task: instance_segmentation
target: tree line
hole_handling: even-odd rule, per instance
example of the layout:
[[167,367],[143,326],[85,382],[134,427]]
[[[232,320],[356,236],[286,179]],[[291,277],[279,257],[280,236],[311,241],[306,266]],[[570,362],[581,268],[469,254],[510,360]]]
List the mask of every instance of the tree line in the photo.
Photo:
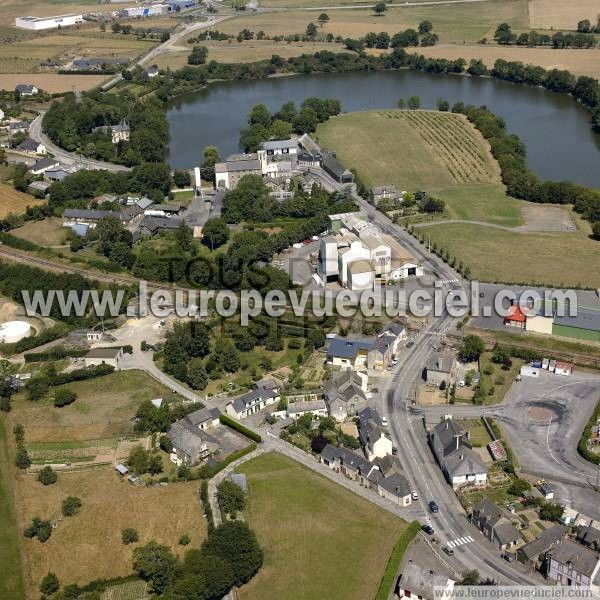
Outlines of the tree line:
[[[524,32],[518,35],[512,31],[511,25],[505,22],[500,24],[495,31],[494,36],[494,40],[501,45],[516,45],[532,47],[541,46],[551,47],[556,49],[563,48],[590,48],[595,47],[599,44],[597,39],[591,30],[591,26],[585,31],[581,30],[571,33],[565,33],[558,31],[551,35],[534,31]],[[486,44],[487,40],[484,38],[481,42]]]
[[391,36],[386,32],[375,33],[371,31],[361,38],[347,38],[343,40],[346,48],[355,52],[360,53],[366,48],[386,49],[399,47],[403,48],[420,46],[424,47],[437,45],[439,38],[433,31],[433,24],[429,20],[425,20],[419,23],[417,30],[410,28]]

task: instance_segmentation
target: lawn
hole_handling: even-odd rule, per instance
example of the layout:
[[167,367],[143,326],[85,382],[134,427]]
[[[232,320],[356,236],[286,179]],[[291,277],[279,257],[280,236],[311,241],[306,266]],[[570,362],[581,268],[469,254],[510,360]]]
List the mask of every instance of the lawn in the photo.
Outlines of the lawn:
[[474,447],[485,447],[492,441],[481,419],[467,419],[458,421],[465,430],[469,431],[469,438]]
[[480,356],[481,372],[481,385],[490,392],[485,396],[483,404],[488,405],[498,404],[503,401],[511,386],[525,361],[514,358],[512,360],[512,365],[508,370],[504,370],[501,365],[496,364],[491,361],[492,352],[485,352]]
[[449,251],[450,255],[470,267],[472,278],[488,282],[523,283],[534,285],[600,287],[600,243],[589,238],[589,224],[574,216],[579,227],[578,231],[558,233],[516,233],[470,224],[452,224],[419,227],[419,233],[431,236],[431,241]]
[[32,221],[26,222],[23,226],[11,231],[12,235],[32,242],[42,246],[60,246],[64,245],[67,237],[67,230],[63,226],[62,219],[57,217],[50,217],[39,221]]
[[[44,201],[36,199],[29,195],[16,190],[10,185],[4,183],[0,183],[0,219],[6,217],[9,213],[18,214],[24,213],[27,207],[42,204]],[[0,81],[0,89],[2,87]]]
[[[484,37],[491,38],[497,25],[503,21],[510,22],[514,29],[526,28],[528,21],[527,0],[492,0],[483,2],[435,6],[389,6],[383,17],[376,17],[371,9],[346,9],[326,11],[331,19],[324,27],[318,29],[321,35],[331,33],[345,37],[362,37],[371,31],[375,32],[386,31],[391,34],[409,28],[416,28],[419,22],[426,19],[432,21],[435,33],[439,36],[441,42],[460,43],[477,42]],[[298,11],[249,14],[219,23],[218,29],[235,35],[244,28],[257,32],[262,29],[267,35],[275,35],[304,34],[308,22],[315,21],[322,11],[319,7],[323,3],[313,4],[315,11]],[[282,0],[300,5],[314,0]],[[266,0],[277,5],[281,0]]]
[[[41,579],[49,570],[56,573],[62,583],[74,583],[83,584],[94,579],[126,575],[132,572],[132,549],[153,540],[168,545],[178,554],[183,553],[183,546],[177,545],[180,535],[187,534],[191,537],[191,547],[198,547],[206,534],[206,522],[202,515],[197,496],[198,482],[175,483],[165,487],[145,487],[135,486],[120,478],[110,466],[76,472],[59,472],[57,484],[45,487],[32,475],[22,475],[18,482],[19,529],[23,529],[36,516],[58,523],[50,539],[44,543],[23,538],[27,587],[33,598]],[[77,516],[61,519],[61,502],[67,495],[81,498],[82,508]],[[140,538],[138,544],[122,545],[121,530],[127,526],[138,530]]]
[[103,377],[64,385],[78,394],[78,398],[74,403],[62,408],[53,407],[51,391],[48,398],[37,402],[26,400],[23,394],[18,394],[13,397],[13,409],[10,414],[11,421],[23,424],[26,432],[26,443],[31,443],[100,441],[120,436],[130,435],[132,431],[131,419],[142,401],[161,397],[165,400],[173,395],[169,390],[141,371],[122,371]]
[[[388,110],[350,113],[331,119],[318,127],[316,136],[323,147],[335,149],[341,162],[350,168],[355,168],[368,186],[394,184],[398,189],[410,191],[421,190],[433,191],[471,183],[499,183],[499,169],[490,152],[487,144],[474,127],[470,125],[464,116],[452,113],[427,111]],[[367,154],[364,150],[365,146],[370,149]]]
[[24,597],[23,581],[20,560],[20,533],[17,527],[12,483],[13,479],[10,464],[12,464],[9,453],[8,444],[12,443],[12,435],[6,426],[6,420],[2,418],[0,422],[0,532],[0,562],[3,574],[0,578],[0,598],[20,598]]
[[254,529],[265,552],[264,564],[256,577],[238,592],[241,600],[312,600],[316,598],[342,598],[346,600],[361,600],[374,597],[393,547],[402,531],[406,528],[406,523],[288,458],[275,453],[270,453],[245,463],[239,470],[247,475],[249,488],[249,506],[245,516],[250,526]]

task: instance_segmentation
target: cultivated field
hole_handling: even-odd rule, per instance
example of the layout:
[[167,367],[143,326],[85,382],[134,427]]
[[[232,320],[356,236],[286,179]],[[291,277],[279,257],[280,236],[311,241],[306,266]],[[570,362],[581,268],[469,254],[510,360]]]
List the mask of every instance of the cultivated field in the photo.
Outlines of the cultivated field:
[[18,83],[31,83],[50,93],[57,93],[75,90],[83,91],[91,89],[106,81],[107,75],[71,75],[51,73],[44,73],[36,74],[22,73],[20,74],[0,74],[0,89],[13,90]]
[[247,474],[249,487],[249,506],[245,517],[255,531],[265,552],[264,564],[255,578],[239,590],[241,600],[312,600],[316,598],[330,598],[334,589],[336,598],[347,600],[361,600],[374,597],[391,551],[406,523],[370,503],[291,460],[278,454],[271,453],[243,464],[239,470]]
[[[191,537],[191,547],[198,547],[206,534],[206,525],[197,498],[198,482],[170,484],[166,487],[147,488],[132,485],[119,477],[112,467],[102,467],[76,472],[59,472],[57,484],[45,487],[32,475],[20,475],[17,484],[18,527],[20,531],[36,516],[58,523],[50,539],[44,543],[22,537],[27,590],[35,598],[40,579],[49,571],[56,573],[62,583],[85,583],[94,579],[126,575],[132,572],[132,549],[153,539],[169,546],[176,553],[183,552],[183,546],[178,545],[178,538],[185,533]],[[69,518],[61,518],[61,502],[67,495],[81,498],[82,507],[77,515]],[[137,529],[141,540],[136,544],[124,545],[121,540],[121,530],[127,527]]]
[[11,185],[0,183],[0,218],[6,217],[9,213],[16,214],[24,213],[27,207],[42,204],[43,200],[38,200],[27,194],[15,190]]
[[570,0],[566,2],[563,0],[530,0],[529,5],[529,18],[531,27],[541,29],[576,29],[576,26],[579,21],[587,18],[592,23],[596,23],[600,9],[600,5],[597,0]]
[[[360,37],[371,31],[377,32],[386,31],[392,34],[410,27],[416,28],[419,22],[425,19],[431,20],[441,42],[473,43],[485,36],[491,37],[498,23],[505,21],[510,22],[515,29],[526,28],[528,23],[527,0],[492,0],[483,2],[448,5],[416,7],[412,6],[402,7],[389,6],[384,16],[376,17],[371,9],[345,9],[328,11],[330,22],[318,31],[323,34],[331,33],[345,37]],[[236,34],[245,27],[256,32],[261,30],[270,35],[304,33],[308,22],[315,21],[322,10],[316,8],[315,11],[296,11],[276,13],[261,13],[234,18],[219,24],[218,29],[229,33]]]
[[[261,0],[260,4],[262,7],[279,8],[302,7],[311,8],[323,6],[324,4],[322,0]],[[336,0],[335,6],[344,6],[346,5],[351,6],[357,4],[365,4],[364,0],[342,0],[338,1]],[[412,0],[412,3],[436,1],[443,2],[446,0]],[[400,2],[393,2],[392,5],[396,4],[400,5]]]
[[482,281],[491,281],[554,285],[559,287],[579,285],[593,287],[600,287],[600,244],[590,239],[590,224],[574,217],[580,230],[566,233],[516,233],[470,224],[447,224],[421,227],[419,231],[431,236],[431,241],[449,250],[450,254],[471,268],[471,276]]
[[341,162],[356,169],[369,186],[394,183],[400,189],[411,191],[422,189],[430,191],[468,183],[490,183],[499,181],[499,171],[482,136],[472,127],[462,115],[432,111],[396,111],[369,111],[346,114],[332,119],[318,127],[317,138],[324,147],[335,149]]
[[[226,63],[252,62],[271,58],[275,54],[287,58],[304,54],[312,54],[324,50],[335,52],[343,51],[342,44],[326,43],[294,42],[294,43],[252,40],[239,43],[235,41],[230,42],[209,41],[201,44],[209,48],[208,61],[213,60]],[[191,51],[191,44],[189,48],[172,50],[158,56],[154,62],[161,68],[177,69],[187,65],[187,58]]]
[[419,48],[418,52],[426,57],[456,59],[461,57],[468,61],[473,58],[482,60],[490,69],[498,58],[510,61],[519,61],[529,64],[539,65],[547,69],[565,69],[579,75],[585,75],[600,78],[600,51],[596,49],[563,49],[557,50],[550,48],[530,48],[517,46],[483,45],[474,44],[468,45],[446,44],[440,44],[433,47]]
[[51,217],[38,221],[30,221],[24,224],[23,226],[11,231],[11,234],[21,238],[43,246],[57,246],[64,245],[67,237],[67,230],[63,227],[61,218],[55,217]]
[[65,386],[77,393],[78,397],[73,404],[59,409],[53,406],[51,398],[36,402],[27,401],[22,393],[13,397],[13,409],[10,414],[11,422],[19,422],[25,426],[27,443],[60,443],[58,449],[70,450],[70,443],[75,442],[95,443],[117,437],[131,434],[132,428],[131,419],[142,401],[160,397],[166,399],[172,396],[170,391],[141,371],[120,371],[102,378],[70,383]]

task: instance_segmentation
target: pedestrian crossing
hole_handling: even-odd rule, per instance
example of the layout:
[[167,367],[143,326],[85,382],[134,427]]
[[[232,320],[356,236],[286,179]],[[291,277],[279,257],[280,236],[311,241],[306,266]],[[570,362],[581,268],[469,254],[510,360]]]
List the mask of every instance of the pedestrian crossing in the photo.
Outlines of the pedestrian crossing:
[[448,542],[447,545],[450,548],[455,548],[464,544],[466,544],[474,541],[472,537],[470,536],[466,536],[464,537],[460,537]]

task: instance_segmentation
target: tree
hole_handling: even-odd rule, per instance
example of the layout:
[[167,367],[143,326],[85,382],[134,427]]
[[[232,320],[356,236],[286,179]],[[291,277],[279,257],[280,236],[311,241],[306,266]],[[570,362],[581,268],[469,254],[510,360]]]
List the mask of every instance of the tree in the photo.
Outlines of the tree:
[[177,560],[173,555],[167,546],[161,545],[154,541],[152,541],[142,547],[136,548],[133,553],[134,569],[143,580],[150,582],[153,592],[158,595],[162,594],[169,584],[174,581],[177,573]]
[[593,223],[592,228],[593,238],[597,240],[600,240],[600,221],[596,221],[598,222]]
[[516,41],[517,37],[512,31],[511,26],[507,23],[501,23],[497,28],[494,34],[494,38],[498,44],[507,45]]
[[205,388],[208,382],[208,376],[204,365],[204,361],[200,358],[194,358],[188,363],[187,372],[187,382],[190,387],[195,390],[201,390]]
[[48,466],[43,467],[38,474],[37,479],[40,482],[45,486],[55,484],[58,478],[56,473],[52,469],[50,465],[46,465]]
[[203,156],[203,160],[200,168],[202,177],[206,180],[214,180],[214,167],[216,163],[220,162],[220,155],[218,149],[214,146],[208,146],[204,148]]
[[540,508],[539,515],[542,520],[559,522],[565,509],[563,507],[557,504],[549,502],[547,502]]
[[191,177],[189,171],[181,169],[176,169],[173,175],[173,181],[175,185],[179,188],[183,188],[191,185]]
[[16,466],[21,469],[28,469],[31,465],[31,460],[25,447],[23,446],[19,446],[16,451],[15,462]]
[[420,35],[425,34],[431,32],[433,28],[433,26],[432,22],[428,20],[423,20],[425,21],[420,22],[418,26],[418,31]]
[[38,517],[34,517],[30,526],[27,527],[24,531],[24,536],[28,538],[32,538],[37,537],[38,541],[42,543],[46,541],[51,537],[52,533],[52,524],[48,521],[42,520]]
[[136,529],[132,528],[123,528],[122,531],[122,542],[125,546],[139,541],[139,535]]
[[419,96],[411,96],[408,101],[408,108],[411,110],[415,110],[419,109],[421,105],[421,101]]
[[480,576],[479,572],[475,569],[469,570],[463,573],[461,579],[458,583],[458,585],[465,586],[474,586],[478,585],[480,580]]
[[131,449],[127,463],[130,469],[131,470],[138,475],[146,473],[148,470],[149,462],[149,458],[148,453],[143,447],[138,445]]
[[306,31],[306,35],[308,39],[313,40],[316,38],[318,31],[317,27],[314,23],[310,22],[307,26]]
[[475,335],[467,335],[464,339],[461,347],[459,351],[459,358],[465,362],[472,362],[478,360],[485,347],[484,341],[479,337]]
[[208,53],[208,48],[204,46],[195,46],[192,51],[189,55],[186,62],[190,65],[200,65],[205,64]]
[[0,396],[0,411],[7,413],[11,411],[11,404],[10,397],[8,396]]
[[175,237],[177,244],[178,248],[187,253],[192,249],[193,236],[193,232],[191,228],[182,220],[180,227],[177,229]]
[[247,116],[248,123],[250,126],[255,125],[260,125],[266,129],[267,129],[271,126],[272,118],[270,112],[265,104],[260,103],[255,105]]
[[159,439],[159,444],[161,449],[165,452],[169,454],[173,451],[173,445],[171,441],[167,435],[161,435]]
[[25,430],[23,425],[19,423],[16,423],[13,428],[13,432],[15,440],[15,443],[19,446],[23,443],[24,439]]
[[327,13],[324,12],[320,14],[318,18],[318,21],[321,27],[322,27],[327,23],[329,22],[330,18]]
[[80,498],[71,496],[62,501],[62,513],[65,517],[74,516],[78,512],[82,505]]
[[515,479],[511,484],[507,490],[509,494],[516,496],[523,496],[527,492],[531,490],[531,486],[528,481],[521,479]]
[[67,388],[60,388],[55,391],[54,406],[58,407],[62,407],[70,404],[74,402],[77,398],[77,394],[73,391]]
[[27,399],[33,401],[37,401],[43,398],[47,394],[49,387],[45,381],[32,379],[26,386],[26,393]]
[[224,219],[220,217],[215,217],[207,220],[202,230],[202,243],[209,247],[213,250],[221,246],[227,242],[229,238],[229,229]]
[[60,583],[58,578],[53,572],[48,572],[42,580],[40,584],[39,589],[42,594],[46,596],[50,596],[55,593],[60,589]]
[[192,549],[187,552],[184,559],[183,568],[185,573],[201,576],[205,582],[205,594],[209,600],[223,598],[233,586],[235,581],[233,569],[229,562],[216,556],[205,554],[200,549]]
[[400,109],[405,109],[406,103],[404,99],[402,98],[400,98],[397,103],[397,107]]
[[202,550],[204,554],[216,556],[230,563],[233,569],[235,586],[240,586],[250,580],[259,570],[263,561],[263,552],[259,545],[255,535],[245,522],[229,521],[218,526],[203,543]]
[[301,134],[314,132],[318,124],[318,120],[316,112],[311,107],[303,107],[293,120],[293,126],[295,131]]
[[375,14],[375,16],[382,16],[383,14],[387,9],[386,5],[382,2],[381,3],[377,3],[373,8],[373,10]]
[[292,133],[292,123],[277,119],[273,121],[269,130],[269,135],[271,139],[280,140],[286,140],[290,138]]
[[238,512],[244,511],[246,499],[244,491],[235,483],[226,479],[217,485],[217,498],[218,504],[222,512],[229,515],[233,518],[235,518]]
[[592,31],[592,27],[590,22],[587,18],[583,20],[579,21],[577,25],[577,31],[583,33],[589,33]]
[[438,98],[436,102],[437,107],[439,111],[449,111],[450,107],[450,105],[448,101],[442,98]]
[[323,347],[325,343],[326,339],[324,333],[319,329],[312,329],[309,333],[307,337],[306,344],[308,348],[317,349]]
[[180,536],[179,541],[178,540],[179,545],[186,546],[190,544],[191,542],[189,535],[185,534],[184,534]]
[[154,455],[150,456],[148,467],[148,472],[153,475],[157,475],[163,471],[163,466],[161,457],[157,454],[152,454]]

